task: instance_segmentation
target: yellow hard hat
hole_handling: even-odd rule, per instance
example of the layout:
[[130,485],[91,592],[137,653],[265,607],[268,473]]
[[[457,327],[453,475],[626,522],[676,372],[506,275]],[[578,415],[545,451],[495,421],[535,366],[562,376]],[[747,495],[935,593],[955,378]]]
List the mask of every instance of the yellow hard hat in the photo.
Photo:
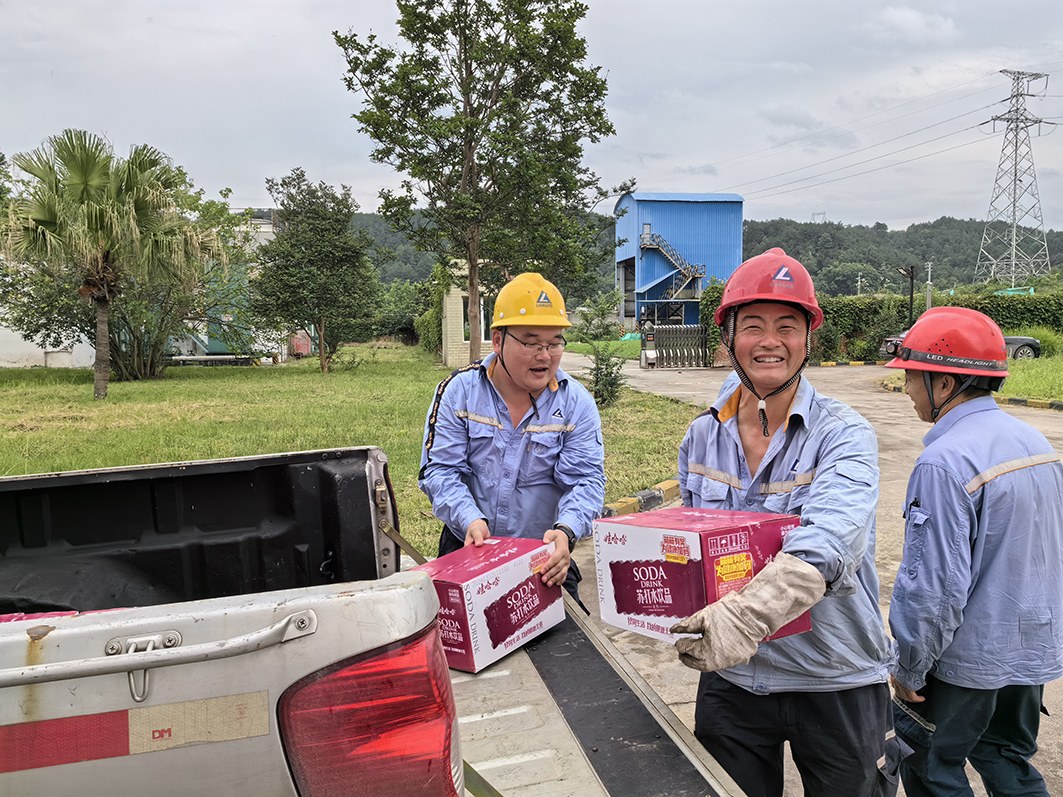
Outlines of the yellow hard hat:
[[526,272],[515,277],[500,290],[494,306],[492,329],[509,326],[556,327],[565,328],[572,326],[568,320],[563,299],[558,289],[538,273]]

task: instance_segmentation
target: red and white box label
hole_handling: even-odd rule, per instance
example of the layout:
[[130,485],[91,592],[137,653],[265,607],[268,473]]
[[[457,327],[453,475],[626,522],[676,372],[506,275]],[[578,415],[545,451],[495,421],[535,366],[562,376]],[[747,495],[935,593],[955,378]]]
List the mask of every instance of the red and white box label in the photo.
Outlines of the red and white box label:
[[[709,509],[672,508],[599,519],[594,524],[594,548],[601,618],[609,624],[650,637],[672,642],[677,637],[668,631],[672,625],[749,582],[781,550],[784,534],[801,524],[797,516]],[[770,640],[811,630],[810,615],[806,612],[771,636]]]
[[440,602],[439,621],[443,646],[450,668],[476,673],[563,620],[565,613],[560,586],[548,587],[541,581],[541,569],[554,549],[553,544],[531,539],[491,537],[480,547],[468,546],[414,568],[425,571],[432,577]]

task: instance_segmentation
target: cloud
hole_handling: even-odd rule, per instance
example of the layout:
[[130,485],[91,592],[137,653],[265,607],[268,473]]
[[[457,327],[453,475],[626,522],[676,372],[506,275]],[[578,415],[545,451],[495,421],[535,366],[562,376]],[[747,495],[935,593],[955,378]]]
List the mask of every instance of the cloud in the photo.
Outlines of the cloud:
[[937,14],[923,12],[907,6],[890,6],[881,10],[866,26],[871,35],[880,40],[890,42],[894,41],[909,45],[948,44],[958,41],[960,34],[953,19]]
[[776,145],[791,145],[807,148],[817,149],[823,147],[840,150],[848,150],[859,146],[859,138],[852,133],[832,125],[831,121],[818,118],[805,111],[793,108],[779,107],[760,110],[759,114],[767,124],[766,139]]
[[[1050,72],[1049,97],[1029,99],[1030,112],[1050,120],[1063,113],[1059,90],[1063,79],[1063,19],[1054,0],[1018,0],[1006,15],[989,0],[813,0],[787,5],[763,0],[724,4],[679,0],[649,5],[643,0],[594,0],[579,30],[587,37],[588,63],[602,68],[610,80],[606,105],[618,135],[586,147],[586,163],[610,186],[634,175],[645,191],[749,191],[746,218],[808,218],[813,210],[847,223],[883,221],[895,227],[945,216],[984,215],[1000,155],[1001,137],[962,130],[1005,110],[1011,84],[999,69]],[[263,181],[301,165],[314,180],[350,184],[365,210],[376,210],[378,189],[395,186],[402,176],[368,158],[373,145],[350,117],[362,100],[341,85],[345,64],[330,31],[374,32],[387,42],[395,41],[395,0],[224,0],[113,0],[106,2],[0,0],[0,149],[10,156],[69,126],[106,134],[120,151],[143,141],[170,153],[211,196],[222,186],[232,187],[234,205],[268,204]],[[1046,226],[1059,230],[1063,220],[1063,156],[1057,135],[1032,141]],[[887,157],[885,152],[946,133],[953,137],[926,147],[941,154],[900,165],[923,150]],[[842,164],[876,157],[843,181]],[[822,173],[772,192],[754,191]],[[973,136],[982,143],[950,151]]]
[[673,172],[685,175],[708,175],[713,176],[718,175],[719,171],[715,164],[708,164],[687,166],[679,166],[673,167]]

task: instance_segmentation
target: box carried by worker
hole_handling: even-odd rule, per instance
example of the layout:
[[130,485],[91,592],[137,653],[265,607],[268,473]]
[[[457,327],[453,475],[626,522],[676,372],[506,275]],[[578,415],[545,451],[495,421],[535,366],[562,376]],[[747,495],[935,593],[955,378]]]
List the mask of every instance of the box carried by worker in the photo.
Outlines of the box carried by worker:
[[[801,524],[797,516],[712,509],[672,508],[599,519],[594,524],[594,548],[601,617],[607,623],[646,636],[669,641],[676,639],[668,628],[749,582],[781,549],[784,534]],[[806,612],[768,638],[773,639],[811,630],[810,614]]]
[[427,572],[432,578],[440,601],[439,622],[443,646],[450,668],[476,673],[563,620],[565,612],[560,585],[549,587],[542,582],[540,571],[554,549],[554,544],[532,539],[491,537],[481,547],[467,546],[414,568]]

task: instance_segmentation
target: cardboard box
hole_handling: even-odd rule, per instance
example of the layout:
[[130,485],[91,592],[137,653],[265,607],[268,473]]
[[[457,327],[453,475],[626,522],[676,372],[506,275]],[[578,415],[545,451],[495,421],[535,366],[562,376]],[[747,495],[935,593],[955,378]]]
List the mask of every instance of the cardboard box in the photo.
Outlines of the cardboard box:
[[[750,581],[781,550],[783,535],[801,523],[797,516],[709,509],[671,508],[595,520],[593,533],[598,590],[602,620],[617,627],[657,639],[672,641],[677,637],[667,630],[674,624]],[[768,638],[774,639],[811,630],[811,618],[806,612]]]
[[478,672],[564,619],[565,611],[560,586],[549,587],[542,583],[540,570],[554,549],[554,544],[532,539],[491,537],[480,547],[468,546],[414,568],[431,574],[440,601],[439,620],[444,650],[451,668],[469,672]]

